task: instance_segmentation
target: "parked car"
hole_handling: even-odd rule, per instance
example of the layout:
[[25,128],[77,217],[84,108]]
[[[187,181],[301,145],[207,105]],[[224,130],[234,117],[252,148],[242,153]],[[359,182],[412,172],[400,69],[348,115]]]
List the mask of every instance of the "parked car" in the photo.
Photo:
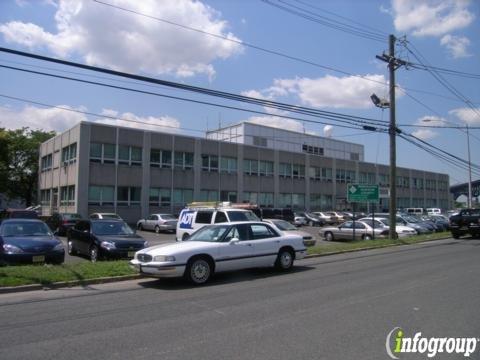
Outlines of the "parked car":
[[341,223],[345,221],[344,214],[340,212],[332,211],[327,212],[325,213],[330,216],[333,221],[335,218],[337,223]]
[[206,225],[221,223],[228,223],[240,221],[260,221],[260,219],[250,210],[227,207],[190,207],[182,210],[179,216],[179,219],[177,223],[176,236],[176,241],[185,241],[192,233]]
[[149,244],[143,238],[135,233],[124,221],[115,219],[95,220],[81,220],[76,223],[67,234],[67,248],[70,255],[82,254],[88,256],[92,262],[105,258],[133,258],[136,251],[144,248]]
[[305,217],[300,215],[301,214],[295,213],[294,214],[294,225],[297,226],[302,226],[307,225],[307,221]]
[[320,218],[315,214],[310,212],[303,212],[299,214],[301,214],[306,218],[307,224],[307,225],[314,226],[323,226],[327,223],[326,222],[324,219]]
[[137,252],[134,259],[129,263],[143,275],[157,277],[184,277],[194,284],[199,285],[206,283],[214,273],[235,270],[260,267],[275,267],[281,270],[288,270],[292,268],[295,260],[303,258],[306,254],[306,249],[301,236],[283,235],[277,230],[268,224],[260,222],[238,222],[204,226],[191,235],[187,241],[180,242],[147,248]]
[[137,229],[142,230],[152,230],[157,233],[161,232],[168,232],[175,233],[177,225],[177,220],[174,215],[170,214],[151,214],[148,218],[139,220],[137,223]]
[[91,219],[110,219],[123,220],[118,214],[114,213],[93,213],[88,217]]
[[314,212],[312,213],[325,222],[325,224],[332,225],[337,223],[338,221],[337,217],[333,216],[333,217],[325,212]]
[[263,219],[263,222],[266,222],[274,226],[284,234],[289,234],[302,236],[303,240],[305,246],[314,246],[316,243],[316,241],[311,234],[305,231],[299,230],[297,227],[286,221],[277,219]]
[[57,238],[54,235],[43,221],[36,219],[20,219],[14,218],[3,220],[0,225],[0,262],[8,264],[29,263],[48,263],[59,264],[64,262],[65,251],[62,242]]
[[251,209],[260,220],[266,218],[271,219],[275,218],[276,219],[281,219],[293,223],[295,222],[295,214],[291,208],[274,208],[259,207]]
[[[407,226],[413,228],[417,233],[418,234],[426,234],[431,233],[435,230],[430,229],[427,225],[422,223],[417,219],[414,217],[404,214],[397,214],[396,217],[396,223],[399,224]],[[375,213],[374,216],[377,217],[382,217],[390,219],[389,218],[389,213]],[[372,217],[372,214],[369,214],[368,217]]]
[[[396,233],[397,237],[402,238],[400,237],[413,236],[417,234],[417,232],[413,228],[403,225],[397,223],[396,226]],[[389,220],[388,218],[376,217],[374,219],[370,217],[365,217],[358,220],[363,221],[369,220],[370,221],[374,221],[374,224],[375,228],[380,227],[378,228],[385,227],[389,229],[390,225]]]
[[49,227],[56,235],[65,236],[68,230],[75,225],[76,221],[83,219],[80,214],[74,213],[54,213],[44,221]]
[[480,235],[480,209],[461,209],[458,214],[454,214],[450,216],[450,227],[451,233],[453,238],[457,239],[461,236],[468,234],[474,237]]
[[[320,234],[322,234],[326,241],[343,240],[371,240],[373,237],[378,238],[388,238],[389,232],[388,227],[374,228],[373,227],[372,223],[367,220],[363,221],[347,221],[343,223],[338,226],[333,226],[325,227],[320,230]],[[355,228],[355,238],[353,232],[353,231]]]
[[22,209],[17,209],[10,208],[3,210],[0,214],[0,222],[4,219],[20,218],[27,219],[38,219],[38,215],[36,211],[32,210]]
[[433,220],[436,224],[442,226],[444,231],[446,231],[450,230],[450,226],[448,218],[443,215],[430,215],[429,218]]

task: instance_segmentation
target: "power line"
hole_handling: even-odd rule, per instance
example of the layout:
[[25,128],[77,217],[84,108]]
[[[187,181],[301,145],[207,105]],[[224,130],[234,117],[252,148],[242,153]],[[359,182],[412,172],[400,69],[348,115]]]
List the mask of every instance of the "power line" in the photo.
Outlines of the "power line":
[[386,38],[384,35],[362,29],[358,27],[349,25],[318,14],[301,7],[294,5],[282,0],[277,1],[285,5],[282,5],[269,0],[260,0],[267,4],[285,11],[289,13],[303,18],[316,23],[360,37],[367,39],[385,43]]
[[[270,116],[283,118],[312,123],[326,125],[334,125],[340,127],[352,129],[362,129],[358,125],[350,124],[352,125],[335,124],[313,120],[277,114],[275,115],[265,112],[247,109],[226,105],[191,99],[168,95],[147,91],[135,89],[91,81],[69,77],[54,74],[50,74],[31,70],[23,69],[2,65],[0,65],[0,68],[5,68],[30,73],[68,80],[89,84],[112,88],[122,90],[129,91],[161,97],[189,102],[234,110],[251,113]],[[340,121],[338,120],[332,119],[327,119],[334,121]]]
[[[327,118],[333,121],[348,123],[356,122],[360,124],[367,124],[379,126],[385,126],[386,122],[380,120],[332,112],[310,108],[246,96],[183,84],[154,78],[102,68],[34,54],[11,49],[0,47],[0,52],[5,52],[17,55],[36,59],[89,70],[141,81],[189,91],[201,94],[223,98],[229,100],[239,101],[262,106],[316,117]],[[6,68],[19,69],[7,66],[1,66]],[[23,68],[19,70],[29,72]],[[51,73],[47,76],[54,76]],[[41,72],[36,72],[42,74]]]
[[480,74],[471,73],[467,72],[464,72],[456,70],[439,67],[423,64],[408,62],[408,66],[416,69],[425,70],[433,70],[439,73],[443,73],[445,74],[474,79],[480,79]]

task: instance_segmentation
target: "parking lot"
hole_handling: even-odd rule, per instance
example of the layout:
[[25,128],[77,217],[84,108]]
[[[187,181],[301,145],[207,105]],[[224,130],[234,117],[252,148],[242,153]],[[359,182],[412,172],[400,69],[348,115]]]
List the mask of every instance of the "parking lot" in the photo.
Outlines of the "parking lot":
[[[154,246],[162,244],[171,243],[175,243],[175,234],[169,233],[161,233],[157,234],[152,231],[142,231],[138,230],[137,233],[138,234],[148,241],[149,246]],[[321,227],[303,226],[298,229],[309,232],[317,241],[317,245],[319,244],[327,246],[337,242],[327,242],[323,240],[319,234]],[[65,263],[73,263],[77,262],[88,261],[88,257],[75,256],[71,256],[67,254],[65,256]],[[67,237],[59,236],[63,243],[66,249],[67,247]]]

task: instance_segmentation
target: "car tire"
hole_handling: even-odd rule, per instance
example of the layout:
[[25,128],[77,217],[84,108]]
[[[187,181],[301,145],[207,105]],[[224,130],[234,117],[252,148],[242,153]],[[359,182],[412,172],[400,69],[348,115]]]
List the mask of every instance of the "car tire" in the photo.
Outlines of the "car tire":
[[363,240],[372,240],[372,236],[368,234],[364,234],[366,235],[363,235]]
[[92,245],[89,250],[89,257],[91,262],[94,263],[99,260],[99,250],[97,246],[96,245]]
[[334,238],[333,233],[329,232],[326,232],[324,235],[326,241],[334,241]]
[[142,223],[140,223],[139,225],[138,223],[137,229],[141,231],[145,230],[144,229]]
[[452,232],[452,236],[454,239],[458,239],[460,236],[460,234],[455,232]]
[[154,229],[155,233],[158,234],[160,233],[160,229],[158,225],[156,225]]
[[70,239],[68,239],[67,242],[67,253],[70,255],[76,255],[77,253],[73,246],[73,241]]
[[213,272],[213,268],[210,262],[206,258],[202,257],[199,257],[189,260],[185,272],[185,278],[191,283],[195,285],[202,285],[206,283],[210,278]]
[[275,268],[278,270],[282,271],[286,271],[290,270],[293,266],[295,256],[292,250],[287,248],[283,248],[279,250],[275,264]]

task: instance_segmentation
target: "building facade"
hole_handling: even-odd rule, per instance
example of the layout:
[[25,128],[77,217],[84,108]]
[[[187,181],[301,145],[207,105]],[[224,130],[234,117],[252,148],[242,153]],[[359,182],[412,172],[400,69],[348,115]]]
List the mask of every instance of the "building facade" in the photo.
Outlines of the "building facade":
[[[94,212],[115,212],[129,222],[134,222],[150,213],[162,212],[177,213],[188,203],[194,201],[218,201],[249,202],[264,206],[314,210],[350,209],[351,205],[346,202],[347,183],[378,184],[385,187],[389,185],[389,166],[348,159],[317,154],[306,151],[290,151],[229,141],[217,140],[85,122],[81,123],[42,144],[40,150],[39,196],[44,216],[54,212],[77,212],[84,216]],[[397,167],[397,207],[439,207],[445,209],[449,206],[449,175]],[[388,208],[388,199],[382,199],[379,204],[358,204],[357,209],[372,210],[383,210]],[[359,159],[363,157],[363,148],[360,144]],[[358,149],[352,144],[350,153]]]

